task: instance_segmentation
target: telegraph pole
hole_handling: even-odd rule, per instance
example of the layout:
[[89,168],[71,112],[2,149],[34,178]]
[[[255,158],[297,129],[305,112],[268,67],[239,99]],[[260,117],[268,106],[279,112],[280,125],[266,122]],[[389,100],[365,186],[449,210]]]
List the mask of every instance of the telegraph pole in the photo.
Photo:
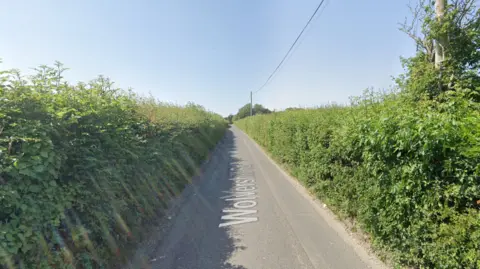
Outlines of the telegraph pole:
[[251,104],[250,111],[250,116],[253,116],[253,100],[252,96],[253,94],[251,90],[250,95],[250,106]]
[[[435,67],[437,68],[441,68],[442,63],[444,59],[444,51],[446,44],[445,38],[446,37],[442,36],[435,40]],[[438,21],[442,24],[444,19],[445,7],[447,3],[447,0],[435,0],[435,5],[436,17]]]

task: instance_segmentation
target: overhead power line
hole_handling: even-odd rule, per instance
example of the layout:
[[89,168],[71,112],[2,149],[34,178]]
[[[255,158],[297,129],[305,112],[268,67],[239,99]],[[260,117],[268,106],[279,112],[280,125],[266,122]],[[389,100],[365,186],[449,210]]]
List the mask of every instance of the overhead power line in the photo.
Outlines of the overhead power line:
[[322,0],[319,4],[310,18],[297,37],[283,58],[262,86],[254,92],[252,93],[256,93],[260,91],[265,87],[282,65],[286,59],[287,57],[291,52],[302,35],[317,13],[322,6],[325,1],[326,0]]

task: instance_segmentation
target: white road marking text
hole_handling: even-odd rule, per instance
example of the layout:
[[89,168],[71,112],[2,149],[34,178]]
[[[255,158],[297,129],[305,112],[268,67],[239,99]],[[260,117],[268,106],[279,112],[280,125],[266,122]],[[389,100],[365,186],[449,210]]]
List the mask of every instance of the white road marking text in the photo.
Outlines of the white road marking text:
[[[223,227],[233,225],[254,222],[258,221],[257,210],[253,208],[257,205],[256,186],[251,165],[243,165],[238,168],[238,175],[228,180],[234,181],[234,185],[231,191],[223,191],[228,194],[219,198],[232,203],[233,208],[230,208],[222,210],[223,215],[220,220],[227,221],[219,224],[219,227]],[[229,169],[233,172],[236,169]]]

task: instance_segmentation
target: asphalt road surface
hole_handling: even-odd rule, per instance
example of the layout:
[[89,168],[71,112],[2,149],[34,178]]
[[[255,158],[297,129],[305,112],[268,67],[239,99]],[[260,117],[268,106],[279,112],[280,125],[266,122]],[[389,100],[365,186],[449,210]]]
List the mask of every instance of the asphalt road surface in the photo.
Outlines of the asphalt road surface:
[[385,267],[353,240],[338,222],[328,215],[319,203],[310,198],[304,189],[270,160],[257,144],[237,128],[233,126],[214,152],[201,177],[190,187],[190,193],[173,219],[171,229],[166,235],[155,252],[156,257],[149,266],[154,269],[278,269],[349,268],[381,268]]

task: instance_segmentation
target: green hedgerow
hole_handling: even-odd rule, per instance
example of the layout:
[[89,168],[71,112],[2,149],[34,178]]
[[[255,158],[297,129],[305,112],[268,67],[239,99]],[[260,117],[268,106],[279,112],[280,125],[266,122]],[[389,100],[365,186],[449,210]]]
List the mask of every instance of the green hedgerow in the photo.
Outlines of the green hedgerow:
[[223,135],[227,125],[222,117],[193,104],[182,107],[158,102],[151,98],[140,98],[131,92],[118,89],[108,79],[101,77],[88,83],[69,85],[62,78],[63,67],[58,63],[55,68],[43,66],[38,69],[36,75],[24,80],[16,70],[1,72],[0,85],[0,267],[13,268],[109,268],[127,256],[129,248],[141,234],[142,227],[157,216],[170,198],[180,192],[196,169]]
[[336,210],[342,217],[355,219],[364,231],[370,234],[374,245],[393,252],[398,263],[417,268],[480,268],[480,120],[479,105],[454,96],[442,102],[431,101],[407,102],[397,94],[374,97],[369,96],[347,107],[330,107],[285,112],[249,117],[235,123],[267,150],[320,198]]

